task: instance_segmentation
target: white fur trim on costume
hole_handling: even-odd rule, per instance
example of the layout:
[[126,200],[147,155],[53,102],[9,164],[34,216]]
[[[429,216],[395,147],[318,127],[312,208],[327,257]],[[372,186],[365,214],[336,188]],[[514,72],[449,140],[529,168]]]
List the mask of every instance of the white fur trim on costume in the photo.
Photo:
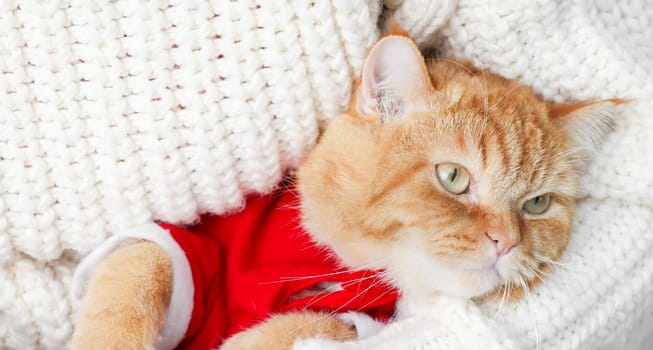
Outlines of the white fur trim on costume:
[[168,231],[155,224],[147,224],[132,228],[108,239],[83,260],[76,271],[72,282],[71,293],[77,303],[81,300],[99,263],[121,244],[134,239],[142,239],[151,241],[157,244],[169,254],[173,264],[173,285],[166,320],[161,330],[157,346],[158,350],[174,349],[181,340],[185,334],[191,318],[193,307],[194,288],[191,269],[185,254]]
[[367,314],[360,312],[356,312],[352,311],[350,312],[344,313],[337,315],[337,318],[349,325],[352,325],[356,328],[357,336],[360,339],[377,333],[384,327],[384,323],[375,320]]

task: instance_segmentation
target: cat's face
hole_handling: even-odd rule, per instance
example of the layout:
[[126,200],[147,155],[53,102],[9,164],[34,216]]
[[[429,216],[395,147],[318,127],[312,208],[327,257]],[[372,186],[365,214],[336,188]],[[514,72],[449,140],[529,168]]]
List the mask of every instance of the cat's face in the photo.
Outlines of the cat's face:
[[387,277],[406,294],[441,292],[466,297],[481,296],[509,282],[516,286],[535,281],[546,266],[560,257],[569,239],[578,184],[579,162],[607,130],[610,120],[605,111],[609,104],[551,106],[539,100],[530,89],[488,73],[452,61],[437,61],[426,67],[421,56],[409,39],[399,36],[388,36],[375,46],[368,57],[350,112],[333,119],[317,146],[299,171],[299,189],[302,197],[303,223],[316,240],[331,247],[351,268],[384,268]]

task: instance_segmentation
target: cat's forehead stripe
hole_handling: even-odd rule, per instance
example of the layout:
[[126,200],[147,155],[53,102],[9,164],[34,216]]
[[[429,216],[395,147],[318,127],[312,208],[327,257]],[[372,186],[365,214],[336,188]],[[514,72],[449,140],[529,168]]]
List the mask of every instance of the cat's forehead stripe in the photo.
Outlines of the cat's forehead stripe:
[[[487,118],[485,122],[486,122],[486,126],[484,131],[483,136],[488,135],[484,138],[492,144],[493,148],[497,152],[491,152],[491,154],[500,158],[500,162],[505,170],[510,169],[511,160],[510,159],[510,154],[508,150],[508,144],[506,141],[506,133],[501,126],[492,118]],[[488,166],[484,163],[484,167]]]
[[543,131],[539,125],[533,120],[516,123],[510,120],[498,117],[493,113],[489,113],[485,121],[486,126],[477,138],[478,151],[483,169],[492,173],[496,182],[493,187],[499,192],[519,196],[522,192],[531,191],[543,186],[547,176],[551,176],[553,163],[545,149],[548,146],[544,144]]

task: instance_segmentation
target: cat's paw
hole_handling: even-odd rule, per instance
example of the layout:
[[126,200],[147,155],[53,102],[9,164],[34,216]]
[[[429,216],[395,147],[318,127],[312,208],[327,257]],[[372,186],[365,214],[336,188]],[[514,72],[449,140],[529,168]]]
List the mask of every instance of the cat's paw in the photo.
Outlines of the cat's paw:
[[219,348],[219,350],[261,350],[269,348],[280,349],[284,349],[280,345],[275,343],[273,339],[271,339],[260,332],[244,331],[233,336],[226,340]]
[[121,334],[99,333],[92,334],[76,335],[73,340],[70,349],[73,350],[92,350],[96,349],[111,350],[155,350],[155,347],[151,344],[147,344],[139,337],[132,334]]
[[356,338],[356,333],[354,326],[357,322],[363,324],[354,315],[346,321],[342,320],[331,314],[311,312],[297,312],[272,316],[267,320],[243,332],[237,334],[228,339],[220,348],[220,350],[266,350],[270,349],[281,350],[292,350],[296,339],[317,337],[326,338],[342,341]]
[[[351,311],[352,312],[343,313],[335,316],[346,325],[354,329],[356,333],[356,338],[360,339],[378,333],[385,325],[364,313]],[[292,350],[341,350],[347,348],[351,348],[351,344],[346,344],[341,341],[339,341],[318,336],[319,337],[303,338],[298,338],[294,344]]]

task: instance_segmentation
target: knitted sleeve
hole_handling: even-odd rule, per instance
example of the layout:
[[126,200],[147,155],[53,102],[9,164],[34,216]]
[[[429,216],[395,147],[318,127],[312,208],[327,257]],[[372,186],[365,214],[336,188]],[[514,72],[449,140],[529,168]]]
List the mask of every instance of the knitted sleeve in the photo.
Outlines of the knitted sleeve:
[[379,1],[345,1],[143,1],[137,0],[40,2],[42,1],[0,1],[0,287],[0,349],[62,349],[70,338],[73,309],[65,294],[76,261],[114,233],[155,219],[175,223],[191,223],[203,212],[221,213],[239,208],[246,193],[271,191],[287,170],[296,166],[317,138],[318,122],[342,111],[348,103],[351,85],[369,46],[378,38],[377,20],[382,7]]

